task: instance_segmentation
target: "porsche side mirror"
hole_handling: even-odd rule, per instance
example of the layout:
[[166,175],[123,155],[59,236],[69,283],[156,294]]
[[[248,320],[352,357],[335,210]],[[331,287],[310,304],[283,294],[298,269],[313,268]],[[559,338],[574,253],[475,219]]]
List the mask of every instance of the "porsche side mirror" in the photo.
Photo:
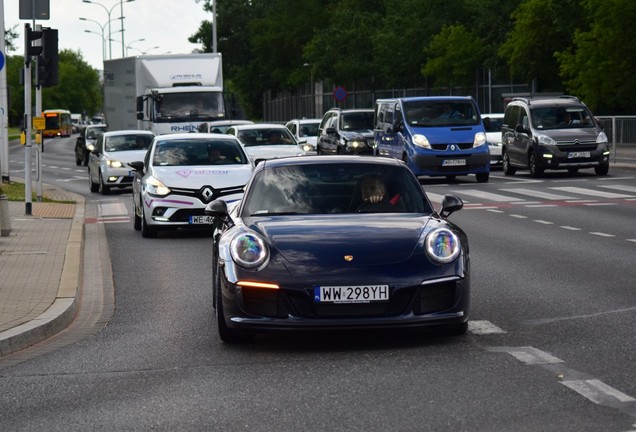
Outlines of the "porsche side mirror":
[[231,227],[234,225],[228,211],[227,204],[224,200],[218,199],[211,202],[206,206],[204,211],[206,215],[214,217],[219,219],[225,224]]
[[447,195],[449,194],[443,196],[441,207],[439,214],[444,218],[448,217],[453,213],[463,208],[463,201],[458,197],[454,195]]

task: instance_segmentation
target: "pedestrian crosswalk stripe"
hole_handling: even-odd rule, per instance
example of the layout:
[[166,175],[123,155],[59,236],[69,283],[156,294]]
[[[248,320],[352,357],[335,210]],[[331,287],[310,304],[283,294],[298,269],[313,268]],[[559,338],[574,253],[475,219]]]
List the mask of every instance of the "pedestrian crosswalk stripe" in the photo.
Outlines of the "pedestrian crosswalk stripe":
[[551,189],[583,195],[600,197],[605,198],[630,198],[635,196],[629,195],[606,192],[598,190],[576,187],[551,187]]
[[574,197],[565,195],[554,194],[546,192],[535,190],[520,188],[515,188],[511,189],[501,189],[502,191],[516,193],[531,196],[536,198],[540,198],[550,200],[561,200],[574,199]]
[[460,196],[467,195],[491,201],[499,202],[503,202],[524,201],[523,199],[519,198],[502,195],[478,190],[470,189],[462,190],[458,193]]
[[620,185],[600,185],[602,188],[618,190],[626,192],[631,192],[636,193],[636,186]]

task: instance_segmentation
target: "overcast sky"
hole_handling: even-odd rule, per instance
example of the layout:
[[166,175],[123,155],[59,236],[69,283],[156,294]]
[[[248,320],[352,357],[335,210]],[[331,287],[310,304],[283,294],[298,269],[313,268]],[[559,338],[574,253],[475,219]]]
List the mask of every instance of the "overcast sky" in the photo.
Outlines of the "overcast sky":
[[[110,15],[112,37],[112,58],[122,58],[122,39],[120,6],[123,6],[124,26],[124,48],[129,45],[127,56],[139,55],[142,51],[149,54],[182,53],[189,53],[201,46],[187,41],[188,37],[196,32],[202,21],[212,19],[211,13],[203,12],[203,0],[198,3],[193,0],[120,0],[91,0],[93,4],[85,3],[81,0],[49,0],[50,8],[50,19],[35,21],[45,27],[58,29],[59,49],[72,49],[81,53],[85,61],[96,69],[102,69],[102,26],[104,26],[104,37],[106,41],[106,59],[109,59],[108,32],[108,10],[112,10]],[[24,44],[24,23],[34,24],[31,20],[19,20],[19,0],[0,0],[4,5],[4,20],[6,29],[10,29],[17,25],[18,41],[18,51],[7,53],[9,55],[23,54]],[[81,21],[80,17],[96,21]],[[85,33],[89,30],[96,33]]]

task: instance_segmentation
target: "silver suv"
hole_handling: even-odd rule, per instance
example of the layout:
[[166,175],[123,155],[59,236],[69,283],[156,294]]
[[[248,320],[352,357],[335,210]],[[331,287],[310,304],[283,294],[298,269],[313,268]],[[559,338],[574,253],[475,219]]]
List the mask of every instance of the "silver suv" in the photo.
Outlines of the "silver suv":
[[515,97],[506,108],[502,128],[502,148],[503,170],[505,175],[514,175],[518,169],[528,169],[532,177],[540,177],[545,170],[567,170],[573,174],[582,168],[594,168],[597,175],[607,175],[609,168],[610,149],[607,136],[586,105],[574,96],[546,97]]

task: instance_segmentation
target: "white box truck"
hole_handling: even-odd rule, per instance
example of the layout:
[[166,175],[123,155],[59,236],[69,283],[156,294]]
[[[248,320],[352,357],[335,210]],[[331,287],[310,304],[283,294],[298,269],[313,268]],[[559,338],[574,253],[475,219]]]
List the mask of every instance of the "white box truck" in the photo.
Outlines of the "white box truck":
[[204,122],[226,119],[223,93],[222,62],[221,53],[196,53],[190,54],[145,55],[108,60],[104,61],[104,113],[110,130],[136,129],[149,130],[158,135],[163,134],[197,131],[197,127]]

